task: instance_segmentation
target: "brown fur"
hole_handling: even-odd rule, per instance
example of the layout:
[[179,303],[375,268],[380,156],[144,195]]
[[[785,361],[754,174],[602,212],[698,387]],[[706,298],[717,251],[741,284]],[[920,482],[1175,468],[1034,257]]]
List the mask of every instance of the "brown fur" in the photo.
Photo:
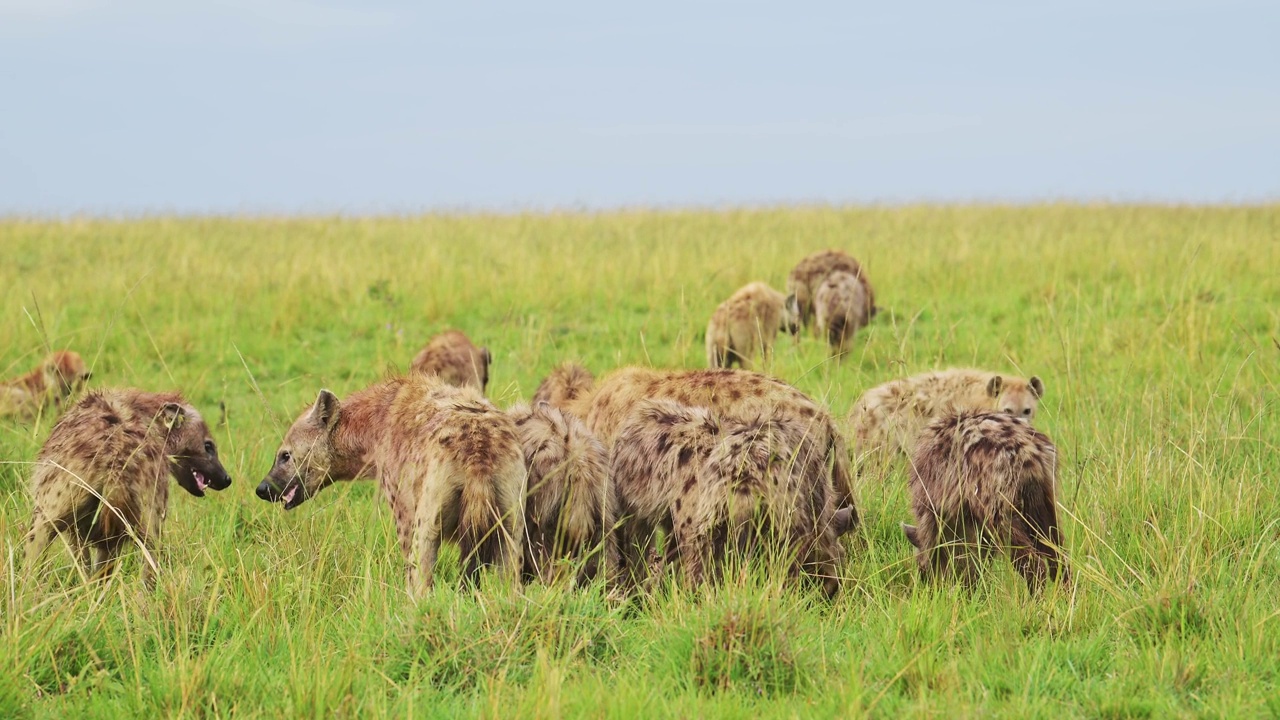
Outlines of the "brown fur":
[[580,420],[542,401],[533,406],[519,404],[508,411],[514,422],[522,445],[528,476],[528,490],[525,507],[528,536],[525,551],[525,578],[538,576],[545,582],[553,582],[566,566],[576,567],[578,582],[590,581],[603,564],[607,575],[616,565],[616,544],[612,530],[615,520],[614,501],[605,448]]
[[972,369],[949,369],[897,379],[872,388],[863,394],[851,411],[850,420],[854,435],[855,453],[861,463],[883,464],[893,455],[908,452],[925,425],[933,419],[969,410],[1000,412],[1032,420],[1046,388],[1038,376],[1026,379]]
[[486,389],[492,357],[487,348],[477,347],[461,331],[451,330],[435,336],[414,358],[411,368],[414,372],[437,375],[448,384],[460,387],[474,387],[482,392]]
[[820,333],[825,334],[834,356],[843,356],[847,351],[847,345],[857,331],[866,326],[870,320],[870,303],[868,299],[869,287],[858,277],[845,271],[837,271],[829,274],[817,289],[814,300],[817,327]]
[[[695,370],[659,370],[631,367],[618,370],[601,379],[592,394],[574,402],[569,410],[585,420],[588,428],[610,449],[620,425],[641,401],[653,399],[669,399],[685,405],[707,407],[724,417],[741,419],[764,416],[785,424],[794,437],[807,435],[815,448],[819,448],[822,460],[808,468],[833,490],[836,507],[854,508],[847,446],[827,410],[795,388],[780,380],[750,371],[723,369]],[[853,511],[850,526],[857,525],[857,514]]]
[[64,533],[92,575],[109,575],[122,548],[131,540],[145,549],[141,575],[148,586],[153,585],[161,528],[167,509],[169,476],[194,496],[203,496],[205,488],[224,489],[232,482],[218,458],[209,428],[197,410],[175,393],[157,394],[128,389],[92,392],[76,404],[57,422],[39,455],[31,481],[34,500],[33,524],[25,542],[29,573],[56,533]]
[[35,369],[23,376],[0,383],[0,417],[11,416],[26,419],[34,418],[45,410],[57,407],[78,393],[92,376],[81,357],[77,352],[63,350],[51,353]]
[[541,402],[546,402],[556,408],[564,410],[577,399],[590,393],[595,379],[592,373],[583,366],[572,363],[563,363],[554,368],[536,390],[532,401],[535,406]]
[[874,292],[865,272],[858,261],[843,251],[832,249],[811,254],[800,261],[791,272],[788,277],[786,286],[788,294],[794,296],[797,313],[802,325],[808,326],[814,322],[816,315],[815,301],[818,290],[831,273],[840,271],[849,273],[862,280],[865,290],[866,310],[864,314],[869,319],[877,314]]
[[473,388],[456,388],[428,375],[414,374],[376,384],[340,402],[331,392],[322,389],[314,405],[302,414],[287,432],[271,471],[258,487],[259,498],[282,502],[290,510],[333,482],[361,478],[377,479],[392,509],[400,545],[408,563],[407,575],[411,594],[418,596],[431,588],[435,562],[442,537],[460,544],[464,565],[463,582],[475,582],[481,566],[493,564],[513,579],[519,578],[525,529],[523,500],[526,476],[521,448],[514,423]]
[[780,329],[794,334],[798,331],[797,320],[788,309],[785,295],[761,282],[753,282],[741,288],[715,310],[710,320],[706,333],[707,364],[713,368],[730,367],[736,362],[740,367],[749,368],[758,352],[762,353],[767,361],[771,354],[776,335]]
[[1007,550],[1017,571],[1022,575],[1033,593],[1039,590],[1046,578],[1068,577],[1059,552],[1063,541],[1056,514],[1055,483],[1058,455],[1052,442],[1022,419],[999,413],[969,412],[939,418],[928,425],[916,443],[911,476],[912,505],[918,526],[904,526],[904,532],[918,550],[917,559],[923,578],[950,575],[969,585],[976,578],[979,563],[999,548]]
[[762,540],[791,558],[794,569],[820,578],[830,596],[838,591],[837,565],[843,553],[837,540],[837,523],[828,484],[808,467],[822,456],[805,435],[794,436],[786,423],[760,416],[744,420],[720,418],[710,409],[661,400],[640,402],[620,428],[610,457],[620,518],[622,578],[631,582],[643,581],[648,569],[645,559],[656,529],[666,529],[691,583],[702,583],[708,571],[719,577],[730,546],[745,554],[758,549]]

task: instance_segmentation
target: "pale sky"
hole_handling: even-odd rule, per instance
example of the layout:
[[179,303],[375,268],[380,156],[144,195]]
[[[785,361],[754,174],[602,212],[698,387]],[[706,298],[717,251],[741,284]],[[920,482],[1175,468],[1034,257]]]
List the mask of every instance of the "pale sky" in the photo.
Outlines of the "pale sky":
[[1178,202],[1250,202],[1280,199],[1280,2],[872,2],[480,2],[422,3],[247,0],[213,3],[149,0],[0,0],[0,214],[347,213],[803,203],[1083,200]]

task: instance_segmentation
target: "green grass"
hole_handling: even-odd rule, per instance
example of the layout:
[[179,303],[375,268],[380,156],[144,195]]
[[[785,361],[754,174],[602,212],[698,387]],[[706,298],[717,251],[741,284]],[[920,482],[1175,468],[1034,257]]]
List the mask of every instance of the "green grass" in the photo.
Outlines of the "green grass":
[[[420,716],[807,717],[811,716],[1082,717],[1280,717],[1280,215],[1280,208],[1051,207],[942,207],[299,220],[173,219],[0,223],[0,368],[9,376],[32,366],[47,345],[77,349],[93,363],[95,384],[181,390],[210,417],[224,401],[229,423],[215,432],[235,485],[200,501],[175,490],[165,531],[164,571],[154,594],[142,593],[132,561],[109,584],[79,585],[64,547],[56,544],[37,583],[22,582],[21,540],[30,512],[27,471],[51,423],[0,424],[0,532],[4,550],[0,600],[0,717],[391,717]],[[1037,422],[1060,446],[1067,545],[1077,583],[1032,600],[1007,562],[997,563],[975,593],[920,586],[899,522],[910,519],[903,472],[858,488],[866,525],[849,544],[845,591],[833,604],[762,575],[699,594],[670,588],[630,604],[613,603],[602,591],[488,586],[478,595],[456,592],[457,552],[445,554],[436,592],[416,607],[408,599],[389,514],[371,482],[336,486],[289,514],[252,496],[288,423],[325,386],[343,396],[406,364],[431,333],[460,327],[494,352],[490,394],[502,407],[528,397],[553,364],[573,358],[599,373],[623,364],[700,367],[704,324],[717,303],[751,279],[782,286],[787,271],[804,253],[831,246],[847,248],[865,263],[884,310],[842,364],[829,363],[818,340],[780,341],[773,370],[844,415],[862,390],[892,377],[942,366],[975,366],[1044,377],[1048,391]]]

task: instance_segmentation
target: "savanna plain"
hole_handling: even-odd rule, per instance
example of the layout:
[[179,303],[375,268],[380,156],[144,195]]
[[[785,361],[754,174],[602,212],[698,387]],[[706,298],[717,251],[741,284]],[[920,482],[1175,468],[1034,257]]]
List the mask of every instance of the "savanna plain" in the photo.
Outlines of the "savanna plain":
[[[172,490],[157,589],[145,593],[132,558],[107,582],[84,584],[64,543],[56,542],[35,577],[25,578],[21,541],[30,517],[29,469],[54,420],[0,421],[0,717],[1045,717],[1280,717],[1280,208],[1045,205],[422,216],[372,219],[150,218],[132,220],[0,221],[0,366],[6,377],[26,372],[50,349],[74,348],[93,366],[92,385],[181,390],[209,418],[234,485],[202,499]],[[326,386],[342,396],[406,367],[421,344],[439,330],[458,327],[493,353],[489,395],[501,408],[526,399],[554,364],[573,359],[600,375],[618,366],[702,367],[705,323],[718,302],[752,279],[783,287],[787,271],[807,253],[830,247],[846,249],[865,265],[882,310],[837,363],[816,336],[780,337],[769,371],[825,403],[842,422],[859,394],[882,381],[935,368],[970,366],[1045,379],[1047,391],[1035,423],[1057,443],[1061,458],[1058,498],[1073,581],[1032,598],[1007,561],[993,563],[974,591],[921,583],[900,523],[911,520],[904,467],[856,481],[863,526],[845,539],[844,589],[833,602],[769,569],[748,568],[713,588],[692,590],[671,579],[625,603],[600,587],[511,586],[487,577],[478,591],[458,590],[458,551],[445,551],[433,593],[415,605],[408,595],[389,511],[372,481],[342,482],[290,513],[253,495],[289,422]]]

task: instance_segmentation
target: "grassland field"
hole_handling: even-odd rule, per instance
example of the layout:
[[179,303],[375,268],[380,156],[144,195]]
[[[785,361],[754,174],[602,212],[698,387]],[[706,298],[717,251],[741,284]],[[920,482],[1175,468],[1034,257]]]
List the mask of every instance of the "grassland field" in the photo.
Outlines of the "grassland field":
[[[0,221],[0,371],[23,373],[51,347],[78,349],[92,365],[95,385],[180,390],[212,419],[225,403],[226,424],[214,429],[234,485],[203,499],[172,493],[158,589],[144,593],[131,560],[108,583],[82,584],[64,544],[55,543],[35,580],[23,580],[22,537],[30,517],[29,468],[53,421],[0,422],[0,717],[580,717],[1280,717],[1280,207],[1043,206],[899,207],[291,219],[154,218],[130,220]],[[445,552],[436,590],[416,607],[408,598],[389,513],[373,482],[340,483],[289,514],[253,496],[288,423],[326,386],[343,396],[406,366],[422,343],[442,328],[460,328],[494,353],[489,395],[502,408],[528,397],[553,364],[575,359],[599,374],[619,366],[702,367],[704,327],[713,308],[739,286],[757,278],[782,288],[788,270],[805,254],[843,247],[864,262],[883,311],[838,364],[814,336],[780,340],[771,371],[822,401],[842,420],[861,391],[890,378],[943,366],[975,366],[1044,378],[1048,389],[1036,422],[1061,450],[1060,501],[1074,582],[1032,599],[1007,562],[996,563],[975,592],[921,585],[899,522],[910,520],[904,468],[857,487],[864,525],[848,546],[844,591],[833,603],[763,570],[699,592],[670,583],[632,603],[614,602],[602,589],[486,584],[478,594],[456,590],[457,553]]]

